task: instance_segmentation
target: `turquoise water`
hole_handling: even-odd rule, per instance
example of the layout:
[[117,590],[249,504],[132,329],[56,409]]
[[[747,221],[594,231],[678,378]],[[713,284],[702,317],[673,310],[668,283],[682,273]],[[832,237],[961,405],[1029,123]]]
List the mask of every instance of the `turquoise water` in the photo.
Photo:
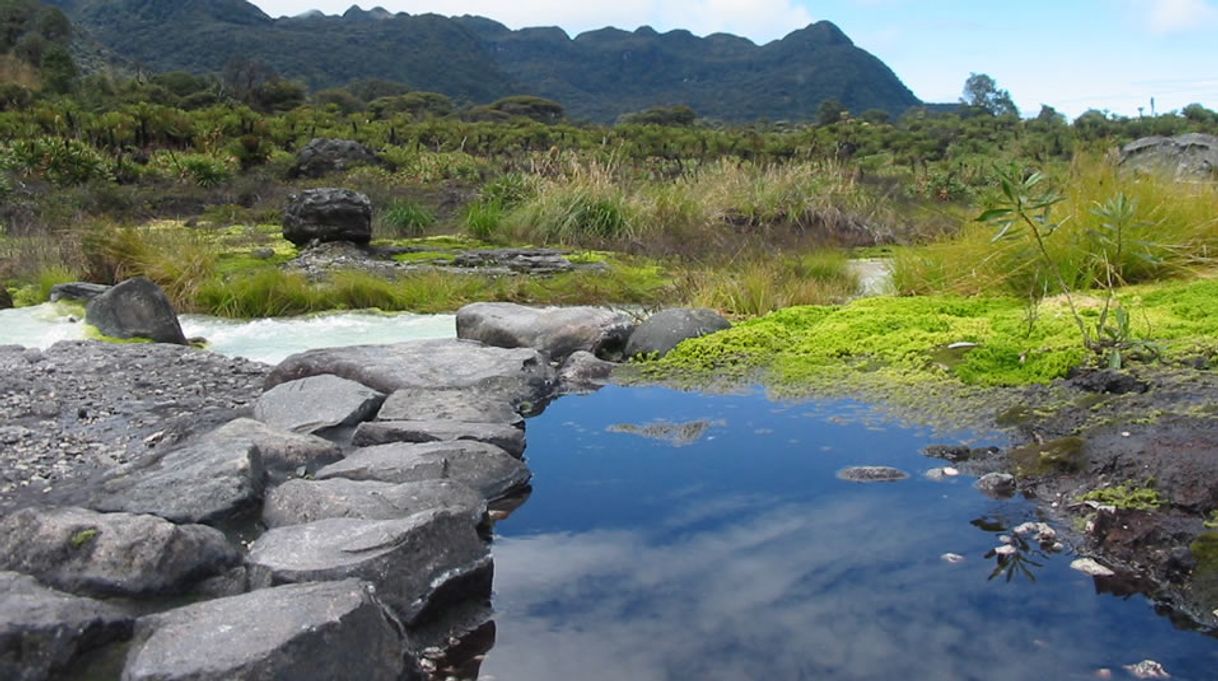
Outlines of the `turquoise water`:
[[[498,641],[482,666],[482,678],[503,680],[866,679],[1094,679],[1107,668],[1116,679],[1132,678],[1122,667],[1152,658],[1179,679],[1213,679],[1218,668],[1218,640],[1176,628],[1145,599],[1097,594],[1095,581],[1068,568],[1073,556],[1033,550],[1021,555],[1029,573],[995,574],[996,560],[985,557],[1008,527],[1036,518],[1034,506],[1023,500],[995,501],[976,492],[967,476],[934,483],[922,473],[943,463],[921,456],[921,447],[934,443],[1002,444],[970,433],[934,433],[889,422],[865,405],[847,401],[774,404],[761,395],[709,396],[660,389],[609,388],[593,396],[563,398],[529,423],[529,462],[535,473],[533,496],[498,528],[494,547]],[[675,443],[623,432],[619,425],[659,422],[706,424],[699,440]],[[843,466],[894,465],[912,474],[905,482],[861,486],[835,477]],[[958,564],[943,560],[946,552],[964,556]]]

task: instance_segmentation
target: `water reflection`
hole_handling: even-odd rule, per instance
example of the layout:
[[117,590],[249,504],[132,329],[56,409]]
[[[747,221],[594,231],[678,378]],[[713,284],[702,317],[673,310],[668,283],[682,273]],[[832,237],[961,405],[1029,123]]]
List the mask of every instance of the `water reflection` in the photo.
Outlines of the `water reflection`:
[[[683,679],[1091,679],[1097,669],[1151,659],[1161,660],[1177,678],[1201,678],[1218,660],[1213,640],[1177,633],[1142,601],[1097,598],[1091,580],[1068,569],[1069,558],[1027,547],[1024,569],[1035,559],[1038,580],[991,580],[995,534],[1031,517],[1033,509],[1022,501],[992,501],[965,485],[912,480],[884,487],[860,487],[837,482],[832,473],[844,463],[930,466],[916,454],[928,438],[894,427],[877,432],[872,424],[812,424],[798,409],[764,409],[759,397],[696,398],[664,392],[631,399],[562,401],[530,426],[530,455],[537,477],[533,498],[501,527],[495,545],[498,640],[482,666],[482,679],[665,681]],[[666,444],[603,431],[606,422],[647,421],[639,415],[679,422],[700,418],[722,419],[731,424],[721,437],[676,450]],[[957,565],[939,559],[947,550],[966,557]],[[776,432],[759,448],[755,431],[760,428]],[[581,423],[578,434],[564,423]]]

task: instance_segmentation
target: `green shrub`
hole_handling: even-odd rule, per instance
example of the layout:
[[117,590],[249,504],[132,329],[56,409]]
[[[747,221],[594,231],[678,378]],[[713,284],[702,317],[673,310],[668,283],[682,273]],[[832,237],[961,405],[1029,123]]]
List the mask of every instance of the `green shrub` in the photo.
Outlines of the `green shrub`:
[[495,241],[499,235],[504,216],[504,210],[498,203],[478,201],[468,206],[464,219],[465,226],[470,235],[477,239],[484,241]]

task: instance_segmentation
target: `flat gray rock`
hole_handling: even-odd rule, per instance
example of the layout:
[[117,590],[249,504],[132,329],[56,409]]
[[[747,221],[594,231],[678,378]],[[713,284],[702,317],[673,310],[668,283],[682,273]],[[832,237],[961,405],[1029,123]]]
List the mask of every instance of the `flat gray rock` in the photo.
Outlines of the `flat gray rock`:
[[334,443],[319,437],[280,430],[265,423],[251,419],[240,418],[219,427],[216,437],[235,442],[247,442],[257,449],[269,481],[273,483],[310,474],[343,458],[340,447]]
[[354,381],[327,374],[323,374],[279,384],[262,395],[254,404],[254,418],[271,426],[296,433],[315,434],[335,427],[353,426],[374,416],[386,397],[382,394]]
[[661,311],[653,315],[639,325],[630,338],[626,346],[625,353],[627,357],[644,356],[664,356],[683,341],[731,328],[731,323],[713,310],[696,308],[676,308]]
[[404,518],[420,512],[444,508],[465,512],[474,524],[481,524],[486,516],[486,503],[482,496],[466,485],[452,480],[431,480],[402,483],[392,483],[335,478],[324,480],[295,480],[287,482],[268,493],[263,507],[262,520],[268,528],[302,524],[329,518],[351,518],[369,520],[387,520]]
[[0,572],[0,677],[9,681],[42,681],[56,674],[61,675],[79,655],[99,646],[129,638],[132,631],[132,618],[113,606],[87,598],[81,598],[43,587],[34,578],[12,572]]
[[906,472],[896,468],[881,466],[859,466],[844,469],[838,472],[837,478],[852,482],[864,483],[893,482],[905,480],[911,477]]
[[634,327],[634,321],[624,313],[597,307],[556,307],[538,308],[509,303],[475,303],[458,310],[456,321],[458,338],[478,341],[487,345],[505,348],[530,348],[546,353],[553,361],[560,362],[576,351],[587,351],[601,357],[619,358]]
[[126,514],[103,514],[76,508],[26,508],[0,518],[0,569],[16,571],[36,577],[43,583],[68,592],[95,595],[139,596],[182,592],[198,580],[212,576],[240,562],[240,554],[217,529],[199,525],[176,525],[158,517]]
[[266,386],[270,388],[282,383],[320,374],[331,374],[352,380],[386,394],[406,388],[441,389],[478,389],[499,395],[512,406],[534,405],[551,397],[555,375],[545,356],[532,349],[507,349],[488,347],[472,341],[441,339],[408,342],[388,345],[374,345],[312,350],[289,357],[276,368],[267,379]]
[[408,626],[428,618],[431,614],[448,606],[472,600],[489,600],[493,567],[489,553],[467,513],[446,509],[419,513],[404,519],[380,521],[337,518],[272,529],[252,544],[247,560],[252,584],[255,588],[278,584],[358,578],[374,583],[378,597]]
[[49,293],[49,302],[58,302],[62,300],[69,300],[86,302],[104,293],[112,287],[108,285],[85,282],[69,282],[52,286]]
[[414,444],[400,443],[368,447],[353,451],[344,460],[321,469],[315,476],[320,480],[340,478],[400,483],[439,479],[449,479],[463,483],[479,493],[488,501],[494,501],[523,491],[530,483],[532,474],[524,463],[494,445],[471,441],[457,441]]
[[356,447],[362,447],[394,443],[409,443],[475,441],[495,445],[515,457],[522,458],[526,443],[524,430],[510,425],[491,423],[475,423],[448,421],[378,421],[362,423],[355,431],[352,442]]
[[96,510],[154,514],[180,523],[211,523],[231,518],[256,505],[261,497],[265,480],[265,473],[259,448],[249,437],[245,429],[221,427],[148,459],[120,470],[103,483],[88,505]]
[[437,420],[480,423],[500,423],[523,427],[524,420],[509,401],[500,395],[477,390],[404,388],[396,391],[387,398],[376,416],[377,421]]
[[559,392],[563,394],[577,394],[595,392],[609,383],[612,373],[619,365],[615,363],[603,360],[588,352],[581,351],[572,354],[563,364],[558,372]]
[[355,679],[371,681],[398,681],[403,678],[406,643],[398,627],[382,608],[371,585],[354,579],[324,583],[281,586],[191,605],[140,619],[122,676],[122,681],[331,681],[335,679]]

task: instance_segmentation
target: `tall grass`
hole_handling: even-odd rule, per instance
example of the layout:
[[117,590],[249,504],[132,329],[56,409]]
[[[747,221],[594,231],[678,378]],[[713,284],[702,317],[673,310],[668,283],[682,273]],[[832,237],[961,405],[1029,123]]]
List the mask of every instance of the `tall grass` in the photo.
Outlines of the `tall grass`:
[[[1066,285],[1074,290],[1104,287],[1107,275],[1096,209],[1120,192],[1136,205],[1135,219],[1125,229],[1125,247],[1119,261],[1111,263],[1119,284],[1132,284],[1174,277],[1211,267],[1218,248],[1218,185],[1181,183],[1157,176],[1126,174],[1099,157],[1079,158],[1057,181],[1065,199],[1053,209],[1054,220],[1062,225],[1046,242],[1048,253]],[[1058,278],[1025,240],[994,241],[994,228],[980,224],[968,224],[956,237],[923,246],[898,249],[893,271],[895,290],[907,295],[938,293],[977,294],[986,293],[1036,297],[1061,293]]]
[[87,262],[87,278],[92,281],[115,283],[134,276],[145,276],[160,285],[173,303],[180,309],[191,309],[202,288],[215,277],[221,250],[215,241],[195,232],[173,224],[138,227],[121,227],[103,223],[90,228],[84,236],[83,249]]
[[755,257],[737,265],[723,268],[687,270],[681,278],[680,295],[694,305],[713,308],[738,316],[759,316],[782,308],[801,305],[824,305],[841,303],[858,293],[860,286],[859,278],[850,268],[846,254],[835,251],[823,251],[799,257],[771,258]]

